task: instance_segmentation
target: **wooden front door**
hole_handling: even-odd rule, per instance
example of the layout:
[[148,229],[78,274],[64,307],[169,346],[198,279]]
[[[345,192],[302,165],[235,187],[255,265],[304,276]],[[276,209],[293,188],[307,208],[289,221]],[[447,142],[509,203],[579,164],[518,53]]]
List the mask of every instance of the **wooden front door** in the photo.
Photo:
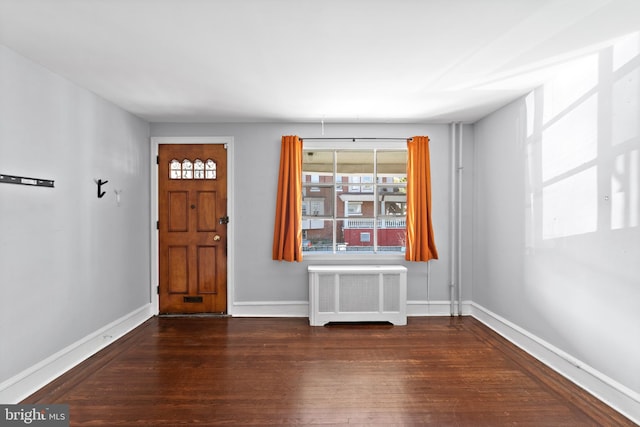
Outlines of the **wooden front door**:
[[227,154],[225,146],[221,144],[160,144],[158,166],[159,208],[159,313],[227,313]]

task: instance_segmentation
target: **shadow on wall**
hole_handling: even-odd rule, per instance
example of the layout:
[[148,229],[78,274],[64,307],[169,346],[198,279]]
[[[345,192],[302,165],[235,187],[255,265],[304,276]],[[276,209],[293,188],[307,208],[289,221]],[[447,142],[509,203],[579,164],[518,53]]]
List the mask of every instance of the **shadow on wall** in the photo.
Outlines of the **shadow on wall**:
[[640,33],[634,33],[616,41],[609,47],[566,64],[559,69],[552,80],[526,97],[527,177],[527,248],[540,247],[540,241],[607,230],[614,230],[640,226]]

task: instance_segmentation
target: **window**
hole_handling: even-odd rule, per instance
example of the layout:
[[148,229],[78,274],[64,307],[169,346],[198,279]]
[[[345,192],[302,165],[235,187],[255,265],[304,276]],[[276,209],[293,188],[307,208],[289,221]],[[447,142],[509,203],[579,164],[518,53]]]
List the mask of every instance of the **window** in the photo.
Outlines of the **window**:
[[352,203],[347,203],[347,216],[351,217],[352,216],[357,216],[362,215],[362,202],[350,202]]
[[303,151],[302,180],[302,215],[303,253],[355,254],[403,253],[406,245],[406,207],[407,159],[406,140],[400,143],[378,143],[370,146],[360,143],[331,148],[306,144]]
[[211,159],[207,159],[204,163],[201,159],[196,159],[193,161],[185,159],[181,162],[176,159],[172,159],[169,163],[169,176],[171,180],[180,179],[200,179],[213,180],[217,179],[217,166],[215,161]]

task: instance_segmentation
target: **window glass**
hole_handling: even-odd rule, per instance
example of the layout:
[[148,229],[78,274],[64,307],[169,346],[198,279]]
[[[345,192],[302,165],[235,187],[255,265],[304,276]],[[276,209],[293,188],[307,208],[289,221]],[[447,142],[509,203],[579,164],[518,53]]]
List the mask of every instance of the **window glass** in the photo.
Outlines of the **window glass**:
[[406,182],[407,155],[407,151],[377,151],[376,166],[378,183],[399,182]]
[[303,216],[312,216],[314,217],[331,216],[332,214],[331,206],[328,202],[331,200],[323,197],[303,197],[302,212]]
[[401,186],[378,186],[377,211],[380,216],[406,216],[406,185]]
[[350,218],[337,221],[337,230],[339,230],[337,237],[337,253],[374,253],[374,248],[373,233],[375,220],[372,218]]
[[337,151],[337,160],[336,164],[337,174],[337,181],[343,183],[349,183],[348,188],[348,192],[353,193],[370,192],[374,191],[372,186],[374,169],[374,152],[370,150],[368,151]]
[[347,212],[347,216],[355,216],[362,215],[362,202],[350,202],[349,204],[348,202]]
[[312,150],[303,152],[303,163],[302,167],[303,173],[302,182],[306,183],[312,182],[333,184],[334,172],[334,151],[320,151]]
[[406,245],[406,227],[404,219],[400,220],[396,219],[381,219],[382,224],[377,230],[377,250],[380,252],[392,253],[393,252],[404,252]]
[[302,223],[303,235],[303,241],[302,243],[304,252],[329,253],[333,253],[333,229],[334,219],[323,219],[303,217]]
[[184,159],[182,163],[182,178],[185,179],[192,179],[193,177],[193,165],[191,161],[187,159]]
[[204,162],[200,159],[195,159],[193,162],[189,159],[185,159],[181,162],[176,159],[172,159],[169,164],[169,175],[170,179],[202,179],[213,180],[217,179],[216,163],[211,158]]
[[217,179],[217,165],[212,159],[208,159],[206,162],[205,169],[205,178],[214,180]]
[[303,252],[310,253],[352,254],[399,253],[404,252],[406,237],[406,169],[407,151],[400,149],[370,149],[303,150],[302,190],[303,194],[302,212],[303,220]]
[[204,163],[201,159],[196,159],[194,163],[194,178],[197,179],[204,179],[205,175],[204,171],[205,167]]
[[169,169],[170,179],[181,179],[181,164],[178,160],[174,159],[172,160],[171,160]]

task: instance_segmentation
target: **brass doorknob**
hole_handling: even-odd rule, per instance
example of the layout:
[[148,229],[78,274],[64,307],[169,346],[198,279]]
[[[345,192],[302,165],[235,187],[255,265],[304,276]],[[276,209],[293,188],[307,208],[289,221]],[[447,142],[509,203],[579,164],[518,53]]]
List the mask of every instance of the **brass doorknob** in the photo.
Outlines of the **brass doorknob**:
[[221,240],[221,236],[219,235],[215,235],[213,239],[215,241],[219,241]]

